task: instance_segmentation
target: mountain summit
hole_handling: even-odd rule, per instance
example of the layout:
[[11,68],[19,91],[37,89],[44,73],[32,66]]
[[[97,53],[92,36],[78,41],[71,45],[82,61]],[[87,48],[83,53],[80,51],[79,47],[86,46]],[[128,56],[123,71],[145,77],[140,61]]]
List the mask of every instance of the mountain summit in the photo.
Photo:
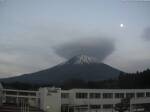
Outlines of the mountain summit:
[[84,55],[77,55],[79,56],[75,56],[69,60],[65,62],[48,69],[33,73],[23,75],[15,77],[2,79],[0,81],[8,82],[12,82],[16,81],[21,82],[31,83],[48,84],[52,83],[55,84],[60,84],[67,80],[74,79],[79,79],[87,81],[94,81],[112,79],[117,78],[120,72],[120,70],[118,70],[110,66],[100,62],[96,59],[95,58]]
[[71,58],[71,59],[66,62],[66,63],[71,64],[90,64],[99,63],[99,62],[96,58],[87,56],[85,55],[78,55]]

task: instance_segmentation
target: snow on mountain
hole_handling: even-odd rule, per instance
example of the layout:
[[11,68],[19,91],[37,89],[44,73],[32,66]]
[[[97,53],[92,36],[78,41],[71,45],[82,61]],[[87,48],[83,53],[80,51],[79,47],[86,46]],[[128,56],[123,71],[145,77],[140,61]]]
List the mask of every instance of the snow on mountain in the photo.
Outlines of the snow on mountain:
[[66,64],[90,64],[99,63],[98,59],[94,58],[95,57],[91,57],[84,55],[77,55],[79,56],[75,56],[66,62]]

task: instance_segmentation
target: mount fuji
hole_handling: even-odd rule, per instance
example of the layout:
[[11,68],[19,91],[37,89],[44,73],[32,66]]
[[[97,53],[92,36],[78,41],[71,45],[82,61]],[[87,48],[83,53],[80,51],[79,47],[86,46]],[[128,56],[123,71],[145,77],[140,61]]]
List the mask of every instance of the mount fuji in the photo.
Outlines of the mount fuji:
[[7,82],[15,82],[15,81],[28,83],[39,84],[49,84],[51,83],[56,84],[60,84],[67,80],[72,79],[80,79],[86,81],[95,81],[102,80],[113,79],[117,78],[119,74],[121,71],[117,69],[103,63],[98,61],[98,59],[84,55],[80,55],[72,57],[70,60],[69,60],[63,63],[57,65],[51,68],[40,71],[34,73],[26,74],[14,77],[8,78],[0,79],[0,81]]

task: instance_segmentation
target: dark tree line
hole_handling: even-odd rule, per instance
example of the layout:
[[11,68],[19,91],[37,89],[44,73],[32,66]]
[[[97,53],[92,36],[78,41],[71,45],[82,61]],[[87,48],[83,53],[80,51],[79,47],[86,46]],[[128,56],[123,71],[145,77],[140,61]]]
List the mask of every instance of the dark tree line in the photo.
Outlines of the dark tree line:
[[7,83],[2,83],[2,85],[6,88],[20,89],[31,90],[35,90],[39,88],[40,87],[54,86],[61,87],[63,89],[80,88],[87,88],[104,89],[120,89],[118,88],[126,89],[139,88],[143,89],[146,88],[150,88],[150,69],[148,69],[142,72],[130,73],[120,73],[120,76],[119,74],[118,79],[101,80],[99,81],[87,81],[80,79],[70,79],[65,81],[60,85],[50,84],[52,83],[46,84],[33,84],[17,82]]
[[86,81],[79,79],[71,79],[73,80],[68,80],[64,81],[64,82],[61,86],[61,88],[65,89],[78,88],[83,88],[96,89],[100,89],[98,88],[105,89],[114,88],[118,88],[118,83],[117,82],[119,81],[115,80],[112,79],[108,80],[93,81]]
[[108,89],[112,88],[117,89],[121,88],[124,89],[137,89],[135,88],[141,89],[150,88],[150,69],[147,69],[142,72],[130,73],[123,73],[122,71],[118,77],[118,79],[114,79],[98,81],[91,81],[75,80],[71,80],[65,81],[62,87],[65,89],[76,88],[93,88]]
[[145,88],[150,88],[150,69],[148,69],[142,72],[130,73],[121,73],[119,76],[118,80],[118,84],[119,88],[130,88],[128,89],[133,88],[140,88],[144,89]]
[[148,69],[142,72],[130,73],[123,73],[122,71],[118,77],[118,79],[114,79],[98,81],[91,81],[75,80],[71,80],[65,81],[62,87],[66,89],[75,88],[93,88],[108,89],[112,88],[117,89],[121,88],[124,89],[133,89],[131,88],[135,89],[137,88],[139,89],[150,88],[150,69]]

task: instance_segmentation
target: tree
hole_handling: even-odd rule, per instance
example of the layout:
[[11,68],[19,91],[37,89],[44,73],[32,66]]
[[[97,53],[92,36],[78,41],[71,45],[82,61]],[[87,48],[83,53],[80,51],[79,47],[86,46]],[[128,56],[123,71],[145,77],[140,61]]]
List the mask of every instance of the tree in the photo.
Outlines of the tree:
[[129,110],[130,106],[130,99],[128,98],[123,98],[125,99],[121,99],[121,102],[116,104],[114,109],[119,112],[126,112],[124,111]]

